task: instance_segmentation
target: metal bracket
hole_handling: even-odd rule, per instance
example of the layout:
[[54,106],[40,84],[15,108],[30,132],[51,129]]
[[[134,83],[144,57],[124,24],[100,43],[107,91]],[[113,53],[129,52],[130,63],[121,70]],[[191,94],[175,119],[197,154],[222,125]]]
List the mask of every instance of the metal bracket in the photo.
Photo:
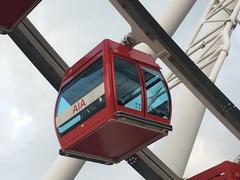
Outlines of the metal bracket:
[[135,39],[132,35],[133,34],[129,33],[128,34],[124,36],[123,40],[121,41],[121,45],[122,44],[129,47],[133,47],[138,44],[141,43]]

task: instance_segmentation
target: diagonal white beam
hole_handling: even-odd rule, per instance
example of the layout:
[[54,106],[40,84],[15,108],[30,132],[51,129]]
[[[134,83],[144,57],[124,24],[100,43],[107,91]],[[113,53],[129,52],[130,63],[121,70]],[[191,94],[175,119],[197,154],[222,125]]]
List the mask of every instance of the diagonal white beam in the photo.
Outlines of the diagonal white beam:
[[181,49],[168,35],[162,28],[141,4],[138,0],[111,0],[112,3],[119,12],[126,20],[132,28],[132,34],[136,39],[149,45],[150,47],[163,61],[178,77],[185,85],[225,126],[240,140],[240,111],[208,78],[191,60]]

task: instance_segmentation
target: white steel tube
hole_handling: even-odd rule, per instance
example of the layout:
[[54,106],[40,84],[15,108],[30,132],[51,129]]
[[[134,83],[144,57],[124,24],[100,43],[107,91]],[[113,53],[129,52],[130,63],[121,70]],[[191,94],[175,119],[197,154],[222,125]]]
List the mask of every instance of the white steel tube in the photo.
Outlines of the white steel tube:
[[172,0],[168,8],[166,8],[164,12],[160,18],[159,19],[159,23],[170,36],[172,36],[178,28],[181,23],[192,7],[196,1],[197,0]]
[[[172,118],[173,132],[163,139],[158,143],[156,143],[153,149],[157,156],[165,163],[178,175],[182,177],[190,155],[193,146],[205,111],[205,107],[201,104],[199,100],[195,98],[189,90],[182,84],[174,89],[173,94],[173,114]],[[192,58],[193,60],[197,59],[203,55],[205,49],[209,49],[211,53],[211,51],[215,49],[220,45],[220,40],[214,45],[209,44],[203,48],[203,51],[196,52]],[[217,27],[217,23],[208,23],[208,27],[201,31],[202,35],[212,31]],[[211,19],[227,19],[229,16],[222,11],[217,14]],[[203,70],[205,74],[209,76],[212,70],[214,64]],[[193,42],[197,34],[194,34],[190,40],[190,44]],[[211,7],[215,1],[212,0],[210,5]],[[203,14],[206,18],[207,13]],[[209,12],[210,7],[206,10]],[[211,58],[208,59],[210,64]]]
[[[168,34],[168,35],[172,36],[175,32],[181,23],[196,1],[197,0],[171,0],[170,4],[169,5],[164,11],[160,18],[159,19],[159,23]],[[135,48],[146,53],[150,54],[154,57],[156,57],[155,53],[145,44],[143,43],[136,45]]]
[[76,176],[85,163],[86,162],[78,159],[76,159],[62,156],[58,156],[58,157],[53,164],[48,173],[44,179],[45,180],[73,180]]
[[233,21],[237,22],[236,21],[240,10],[240,0],[238,0],[238,1],[235,7],[229,20],[229,21],[226,22],[226,25],[223,31],[224,44],[222,48],[216,63],[215,64],[211,73],[209,77],[214,83],[216,79],[222,65],[225,59],[228,54],[228,53],[230,46],[230,37],[233,30],[233,28],[236,24],[235,25]]
[[[157,146],[155,147],[156,151],[155,150],[156,155],[168,165],[169,165],[171,169],[175,171],[177,174],[182,176],[184,172],[186,165],[190,155],[193,144],[191,141],[191,143],[186,145],[190,150],[186,151],[183,149],[177,150],[175,146],[176,146],[176,144],[175,140],[173,141],[168,141],[168,139],[166,143],[162,144],[160,141],[160,147]],[[196,1],[197,0],[172,0],[170,6],[166,9],[165,10],[161,17],[159,22],[160,24],[167,33],[171,36],[173,35],[185,17],[192,7]],[[141,44],[136,46],[135,48],[144,52],[150,54],[154,57],[157,57],[156,56],[152,50],[145,44],[141,43]],[[181,138],[177,143],[182,142],[182,146],[185,142],[185,138]],[[181,124],[182,122],[175,118],[177,123]],[[162,150],[161,152],[162,145],[166,147],[163,152]],[[185,107],[192,107],[191,106],[191,100],[190,102],[189,100],[190,104]],[[205,110],[202,110],[201,114],[203,114]],[[174,133],[175,131],[175,125],[173,125],[174,129]],[[185,106],[174,106],[177,107],[183,107]],[[184,91],[187,91],[185,87]],[[200,124],[196,125],[200,127]],[[183,133],[183,136],[187,135]],[[174,100],[175,102],[175,97]],[[187,120],[186,118],[185,121]]]
[[188,43],[187,44],[186,50],[187,48],[188,50],[191,44],[192,44],[200,30],[200,28],[198,30],[198,26],[199,27],[202,27],[204,20],[204,16],[205,18],[210,11],[211,11],[211,7],[214,5],[215,1],[216,0],[211,0],[208,7],[204,13],[200,21],[196,27],[196,29],[193,34]]

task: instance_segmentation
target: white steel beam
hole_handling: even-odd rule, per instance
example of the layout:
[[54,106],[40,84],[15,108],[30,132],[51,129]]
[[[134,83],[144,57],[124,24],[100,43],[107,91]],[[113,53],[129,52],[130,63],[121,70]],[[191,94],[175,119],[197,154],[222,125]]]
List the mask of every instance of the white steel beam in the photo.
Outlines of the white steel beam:
[[[187,56],[183,57],[182,53],[178,53],[170,39],[164,37],[164,33],[161,33],[161,28],[157,27],[157,23],[150,20],[151,16],[146,13],[142,13],[141,7],[137,6],[135,2],[129,2],[121,0],[117,1],[112,0],[112,2],[120,13],[128,22],[132,28],[132,36],[136,38],[137,41],[144,41],[152,48],[153,52],[152,54],[158,54],[169,68],[178,76],[180,80],[184,80],[184,84],[195,94],[202,103],[208,107],[230,131],[240,138],[239,110],[209,81],[206,76],[199,72],[195,65],[190,65],[191,60]],[[172,120],[179,121],[174,124],[174,132],[169,135],[176,133],[177,128],[179,132],[171,141],[168,136],[165,139],[165,143],[159,142],[160,146],[159,147],[161,152],[157,155],[168,165],[180,176],[182,176],[194,143],[201,121],[205,108],[196,100],[188,102],[184,95],[185,106],[178,106],[178,111],[181,115],[181,117]],[[201,63],[200,67],[205,68],[216,61],[216,52],[220,52],[218,49],[214,50],[209,48],[206,44],[202,44],[202,48],[206,46],[207,52],[201,54],[210,60],[210,61]],[[186,107],[195,117],[190,119],[186,117],[187,111],[180,112],[183,107]],[[180,81],[176,80],[173,87],[180,83]],[[224,26],[219,27],[215,31],[207,36],[209,36]],[[178,150],[176,153],[175,148],[176,144],[178,144]],[[212,9],[208,7],[207,11],[211,11]],[[194,105],[195,109],[191,111],[191,109]],[[175,127],[177,123],[182,125]],[[183,130],[187,127],[191,127],[187,130]],[[210,2],[214,4],[216,2],[212,1]],[[219,94],[221,98],[217,99]],[[184,93],[181,91],[180,96]],[[195,103],[199,104],[200,106],[196,105]],[[215,37],[219,39],[219,36]],[[186,93],[190,95],[192,93]],[[176,118],[176,113],[174,113],[174,114]],[[180,144],[179,142],[185,142]],[[132,7],[127,7],[128,5]],[[211,39],[216,40],[211,37]],[[204,60],[199,60],[200,62]]]
[[26,17],[23,21],[8,34],[12,40],[13,40],[29,59],[32,63],[42,74],[52,85],[57,91],[60,87],[61,81],[65,71],[68,67],[64,60],[59,56],[56,52],[48,43],[37,30],[27,18]]
[[[160,18],[156,18],[158,19],[158,22],[162,27],[168,34],[169,36],[173,36],[173,35],[180,25],[190,10],[193,6],[196,1],[197,0],[171,0],[169,4],[163,12]],[[149,54],[156,58],[156,54],[154,53],[150,47],[143,43],[141,43],[134,47],[134,48]],[[140,39],[135,39],[138,40]]]
[[168,35],[140,3],[136,0],[110,0],[115,7],[132,27],[132,35],[137,39],[148,44],[158,57],[160,57],[163,61],[179,78],[206,107],[238,138],[240,139],[240,112],[238,108],[217,88],[191,60],[181,49]]
[[[217,89],[209,83],[209,79],[198,78],[198,73],[191,71],[193,73],[189,74],[192,68],[193,71],[193,66],[189,65],[182,63],[184,58],[179,54],[173,57],[173,53],[174,45],[171,46],[168,39],[163,37],[165,35],[160,33],[161,30],[157,27],[157,23],[147,19],[151,17],[138,11],[132,12],[133,7],[125,7],[130,2],[122,1],[113,1],[112,2],[121,14],[128,22],[132,28],[132,36],[136,38],[139,41],[144,41],[151,47],[154,52],[162,57],[162,59],[169,67],[180,79],[185,81],[184,83],[202,102],[205,105],[218,117],[223,124],[239,138],[240,138],[239,112],[238,109]],[[192,139],[189,140],[185,133],[181,136],[186,138],[186,141],[191,141],[186,146],[182,144],[183,149],[178,153],[174,154],[174,157],[167,158],[168,160],[163,162],[168,164],[170,159],[173,170],[180,176],[182,176],[195,139],[198,129],[200,125],[201,121],[194,120],[195,123],[190,132],[194,132],[192,135],[188,133]],[[218,97],[217,96],[213,97],[216,90],[222,94],[224,98],[220,101],[216,101]],[[173,147],[175,140],[167,142],[162,146],[169,144],[165,150],[170,148],[168,147]],[[197,119],[202,118],[204,112],[204,108],[200,108],[199,114]],[[215,61],[214,56],[210,61],[202,65],[204,68]],[[179,155],[183,158],[176,158],[181,152],[185,154]],[[187,125],[189,123],[186,118],[186,123],[178,122]],[[175,58],[178,58],[180,64],[177,63]],[[181,83],[178,79],[175,85]],[[160,153],[160,155],[166,156],[167,153],[165,151],[164,155]],[[209,88],[208,86],[213,87],[212,92]],[[193,105],[188,103],[188,107],[191,107]],[[229,117],[229,111],[233,116]],[[229,108],[225,112],[224,108]],[[207,9],[210,13],[211,8]],[[206,86],[206,82],[210,84]],[[166,136],[166,140],[170,140]],[[182,114],[185,119],[186,116]],[[181,126],[180,129],[185,128]],[[135,6],[134,2],[131,3]],[[179,140],[179,138],[175,138],[175,139]],[[182,138],[181,141],[185,141]],[[165,38],[165,42],[163,41]]]
[[[57,91],[59,90],[63,76],[65,72],[68,68],[68,66],[65,62],[50,45],[26,17],[17,27],[15,27],[13,31],[9,33],[10,37],[29,59],[33,64],[49,82]],[[45,178],[47,180],[55,180],[55,179],[59,180],[74,179],[77,174],[85,163],[85,160],[75,159],[71,158],[62,156],[58,156],[52,167],[50,168],[48,173]]]
[[[173,110],[172,123],[174,131],[167,136],[163,141],[156,143],[153,150],[160,157],[162,156],[161,160],[171,167],[179,176],[183,176],[185,169],[202,121],[206,107],[184,86],[178,78],[177,78],[169,83],[170,88],[178,86],[174,91],[173,102]],[[208,7],[202,17],[199,24],[188,45],[187,53],[200,69],[208,76],[211,81],[215,82],[216,76],[223,61],[219,59],[219,54],[222,50],[223,46],[223,32],[226,27],[226,25],[230,18],[231,17],[222,10],[218,11],[219,5],[221,2],[222,5],[231,9],[235,7],[236,2],[229,3],[229,0],[219,2],[214,0],[211,0]],[[209,14],[217,11],[219,12],[209,18]],[[176,144],[178,144],[178,151],[174,151]],[[225,6],[226,3],[230,6]],[[214,72],[214,78],[212,78]],[[183,143],[177,143],[179,142],[185,142]]]
[[86,162],[78,159],[62,156],[58,156],[58,157],[53,164],[50,169],[50,170],[44,178],[44,180],[71,180],[75,179],[75,178],[85,163]]

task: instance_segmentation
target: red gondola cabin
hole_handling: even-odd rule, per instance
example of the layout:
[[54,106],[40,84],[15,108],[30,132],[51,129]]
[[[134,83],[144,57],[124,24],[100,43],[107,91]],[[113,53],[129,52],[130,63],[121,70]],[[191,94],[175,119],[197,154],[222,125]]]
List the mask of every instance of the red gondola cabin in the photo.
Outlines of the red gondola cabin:
[[160,69],[151,56],[141,52],[109,40],[105,40],[96,47],[84,57],[75,64],[65,73],[59,93],[55,110],[55,123],[56,131],[61,147],[60,154],[72,157],[110,164],[119,162],[159,139],[167,135],[172,128],[170,124],[171,110],[171,101],[169,91],[162,75]]

